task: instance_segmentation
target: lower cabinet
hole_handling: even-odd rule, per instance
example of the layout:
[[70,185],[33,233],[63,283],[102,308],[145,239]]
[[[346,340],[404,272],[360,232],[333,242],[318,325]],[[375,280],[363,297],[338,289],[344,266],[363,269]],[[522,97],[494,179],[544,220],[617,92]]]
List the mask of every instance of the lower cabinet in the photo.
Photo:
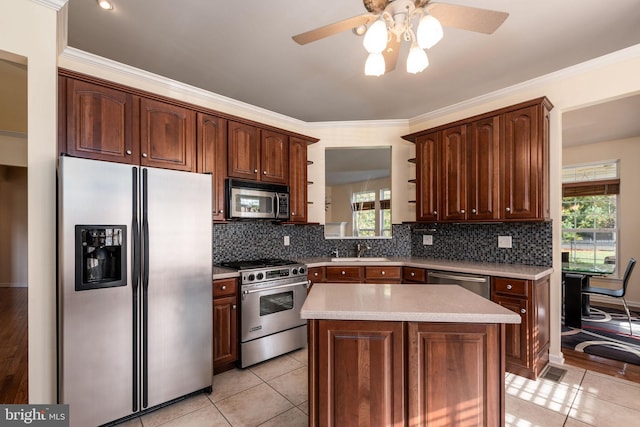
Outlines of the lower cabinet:
[[233,279],[222,279],[213,281],[213,365],[214,373],[221,372],[231,367],[238,359],[238,281],[234,277]]
[[403,283],[426,283],[427,279],[427,270],[423,268],[411,267],[403,267]]
[[430,426],[470,425],[486,426],[504,425],[504,364],[502,347],[504,326],[496,324],[438,323],[370,321],[311,320],[309,331],[310,352],[309,379],[310,426],[387,425]]
[[549,360],[550,325],[549,320],[549,276],[536,281],[498,277],[492,277],[492,301],[508,309],[517,313],[521,316],[521,323],[506,325],[506,371],[535,380]]

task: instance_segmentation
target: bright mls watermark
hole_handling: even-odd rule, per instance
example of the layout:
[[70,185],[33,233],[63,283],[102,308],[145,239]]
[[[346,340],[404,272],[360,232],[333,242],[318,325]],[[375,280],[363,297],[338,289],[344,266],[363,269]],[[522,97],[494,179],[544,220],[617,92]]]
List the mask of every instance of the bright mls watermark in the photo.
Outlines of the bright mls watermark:
[[69,427],[69,406],[65,404],[58,405],[0,405],[0,427],[28,426],[55,427]]

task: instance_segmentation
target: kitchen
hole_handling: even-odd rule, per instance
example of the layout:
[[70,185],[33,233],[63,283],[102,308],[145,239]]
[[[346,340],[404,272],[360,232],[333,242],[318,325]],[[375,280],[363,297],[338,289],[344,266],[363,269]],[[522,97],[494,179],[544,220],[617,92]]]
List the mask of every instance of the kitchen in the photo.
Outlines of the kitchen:
[[[24,18],[3,20],[3,31],[9,31],[18,37],[2,37],[2,49],[20,54],[29,59],[30,93],[31,97],[29,107],[29,164],[35,166],[29,168],[29,236],[31,240],[29,246],[29,280],[33,291],[30,295],[32,311],[30,344],[32,348],[30,370],[32,401],[49,401],[55,392],[55,333],[52,327],[54,316],[54,257],[52,253],[55,225],[52,218],[40,216],[37,212],[53,212],[54,194],[51,177],[55,175],[55,137],[57,130],[55,111],[55,73],[50,72],[59,65],[112,80],[119,80],[114,69],[96,64],[89,65],[81,59],[63,55],[59,61],[54,43],[56,16],[55,11],[27,2],[15,4],[14,16]],[[638,90],[634,77],[639,69],[634,55],[624,51],[618,58],[613,58],[601,69],[576,71],[580,79],[568,78],[553,82],[540,82],[493,100],[485,100],[479,105],[470,105],[442,117],[427,118],[424,122],[409,125],[405,122],[386,123],[378,127],[357,123],[322,128],[316,125],[308,127],[296,121],[290,122],[280,117],[268,118],[271,123],[284,122],[280,127],[289,129],[318,138],[320,142],[309,147],[309,157],[317,162],[309,168],[309,179],[318,183],[309,190],[309,199],[319,206],[324,202],[321,190],[323,147],[340,145],[345,141],[362,144],[374,137],[393,146],[394,172],[399,178],[394,180],[394,215],[400,215],[394,222],[412,221],[412,212],[403,205],[403,200],[410,200],[410,187],[402,183],[412,178],[405,166],[407,158],[411,157],[411,145],[397,141],[398,136],[528,99],[544,94],[553,101],[551,139],[551,170],[552,182],[558,182],[561,154],[560,147],[552,142],[560,140],[561,113],[566,110]],[[135,86],[170,95],[170,89],[150,82],[127,77],[136,81]],[[617,84],[600,86],[598,91],[584,91],[582,82],[600,82],[615,80]],[[310,209],[309,222],[321,222],[322,210]],[[560,356],[559,339],[551,337],[551,355]],[[559,313],[558,297],[552,299],[551,313]],[[559,275],[553,278],[552,292],[559,293]],[[235,104],[224,106],[224,110],[232,113],[241,108]],[[44,36],[39,30],[27,33],[27,29],[48,28],[50,32]],[[559,318],[555,314],[551,330],[559,330]],[[277,232],[279,242],[288,231],[280,228]],[[557,197],[559,190],[552,187],[551,198]],[[242,116],[260,115],[251,110]],[[196,95],[184,95],[192,97],[194,103],[199,103]],[[40,11],[35,17],[31,13],[34,9]],[[44,111],[36,106],[47,106]],[[39,46],[45,46],[44,53]]]

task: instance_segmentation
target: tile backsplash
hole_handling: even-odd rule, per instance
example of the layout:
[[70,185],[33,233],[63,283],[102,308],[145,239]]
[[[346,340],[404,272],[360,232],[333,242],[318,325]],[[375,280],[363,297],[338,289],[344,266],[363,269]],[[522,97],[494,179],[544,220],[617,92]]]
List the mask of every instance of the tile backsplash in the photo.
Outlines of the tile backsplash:
[[[552,266],[552,222],[526,223],[454,224],[393,224],[392,239],[325,239],[323,225],[282,225],[264,221],[238,221],[224,224],[213,224],[214,263],[249,259],[268,258],[329,257],[337,249],[341,257],[354,257],[357,242],[369,246],[364,256],[409,256],[470,261]],[[497,242],[498,236],[512,236],[512,248],[498,248]],[[433,245],[422,244],[424,234],[433,236]],[[284,246],[284,236],[289,236],[290,246]]]

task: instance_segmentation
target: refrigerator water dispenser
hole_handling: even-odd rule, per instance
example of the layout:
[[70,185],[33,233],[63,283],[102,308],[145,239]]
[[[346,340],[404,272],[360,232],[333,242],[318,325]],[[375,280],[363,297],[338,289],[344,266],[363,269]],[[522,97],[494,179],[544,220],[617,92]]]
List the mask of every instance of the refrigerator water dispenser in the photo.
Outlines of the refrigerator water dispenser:
[[76,276],[75,291],[122,286],[126,286],[126,226],[122,225],[112,226],[84,225],[76,225]]

